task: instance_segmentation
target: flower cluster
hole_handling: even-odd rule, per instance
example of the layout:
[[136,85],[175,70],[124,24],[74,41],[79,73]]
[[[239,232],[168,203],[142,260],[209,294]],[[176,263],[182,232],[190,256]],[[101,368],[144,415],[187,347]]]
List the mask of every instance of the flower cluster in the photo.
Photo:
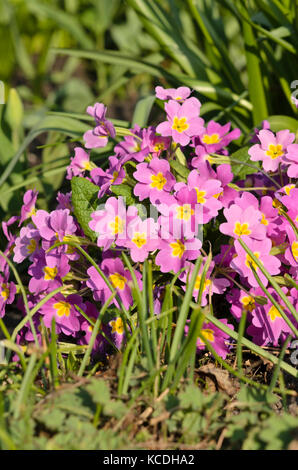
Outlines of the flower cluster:
[[[194,281],[193,302],[207,309],[210,305],[223,326],[222,330],[205,319],[197,345],[198,352],[206,348],[204,337],[224,359],[233,345],[226,328],[234,329],[245,311],[247,315],[246,334],[257,344],[278,346],[297,326],[297,318],[293,313],[297,306],[298,256],[297,224],[298,216],[296,179],[298,175],[298,147],[294,134],[287,130],[272,132],[268,121],[264,121],[262,130],[256,129],[248,153],[252,162],[261,162],[263,168],[241,181],[236,181],[229,162],[230,144],[241,137],[240,129],[230,130],[231,122],[222,125],[212,120],[206,123],[200,115],[201,104],[189,88],[167,89],[157,86],[156,97],[165,102],[166,119],[155,127],[140,128],[136,124],[122,139],[117,136],[113,123],[106,118],[106,107],[100,102],[86,110],[95,119],[95,127],[83,134],[85,149],[76,147],[67,170],[67,179],[78,178],[91,184],[98,196],[97,210],[90,211],[88,225],[94,236],[93,241],[84,232],[72,193],[57,194],[57,207],[51,212],[38,209],[38,191],[27,190],[20,214],[1,224],[7,241],[5,254],[16,263],[26,263],[29,279],[27,288],[31,307],[37,305],[44,296],[57,292],[40,306],[34,320],[41,342],[40,323],[50,329],[54,317],[57,335],[70,337],[78,344],[88,344],[101,308],[107,305],[109,315],[102,325],[93,347],[95,353],[104,354],[113,343],[117,349],[122,347],[131,330],[121,312],[129,315],[134,308],[134,284],[143,291],[143,262],[152,262],[154,278],[153,301],[155,315],[160,315],[166,286],[175,278],[176,284],[175,295],[182,298],[190,282]],[[6,262],[3,257],[0,261],[0,318],[10,309],[6,306],[15,302],[21,311],[26,312]],[[113,155],[109,156],[107,169],[98,168],[92,160],[92,150],[106,146],[110,137],[117,140]],[[30,325],[26,324],[17,337],[19,343],[33,341]],[[87,249],[92,246],[93,265],[83,256],[74,241]],[[196,278],[192,279],[197,258],[202,260]],[[269,281],[272,275],[281,289],[276,292]],[[133,273],[125,263],[125,257],[129,258],[133,268]],[[188,335],[188,322],[184,331]]]

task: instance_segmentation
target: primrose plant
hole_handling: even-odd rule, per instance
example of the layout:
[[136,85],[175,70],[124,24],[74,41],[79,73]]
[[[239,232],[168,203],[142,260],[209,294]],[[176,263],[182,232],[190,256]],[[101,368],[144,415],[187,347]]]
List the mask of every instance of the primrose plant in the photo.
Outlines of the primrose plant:
[[[137,330],[141,332],[144,348],[154,363],[159,345],[159,324],[166,324],[171,333],[163,331],[169,346],[169,361],[179,352],[184,353],[183,343],[192,334],[197,355],[207,349],[223,360],[236,348],[237,324],[242,322],[247,343],[258,351],[267,346],[281,347],[287,338],[297,336],[298,271],[297,206],[298,147],[293,133],[286,129],[273,133],[267,120],[251,137],[246,161],[238,161],[227,147],[241,143],[240,129],[231,129],[231,123],[205,122],[200,115],[201,103],[187,87],[165,89],[158,85],[155,98],[164,101],[165,119],[156,126],[140,127],[136,125],[131,129],[118,128],[106,117],[107,109],[101,102],[87,108],[87,113],[94,118],[94,127],[83,134],[84,148],[76,146],[65,176],[70,182],[70,192],[57,194],[57,205],[51,213],[38,208],[38,192],[32,188],[26,192],[20,213],[1,224],[8,244],[0,259],[0,317],[8,316],[12,303],[24,316],[11,339],[25,348],[32,341],[41,346],[45,329],[51,334],[54,325],[58,341],[85,345],[93,357],[107,355],[112,349],[124,351]],[[102,169],[92,161],[94,149],[105,147],[110,140],[115,142],[114,151]],[[27,273],[23,280],[14,277],[15,264],[23,264]],[[195,329],[191,311],[201,312]],[[237,169],[240,164],[247,170],[238,178]]]

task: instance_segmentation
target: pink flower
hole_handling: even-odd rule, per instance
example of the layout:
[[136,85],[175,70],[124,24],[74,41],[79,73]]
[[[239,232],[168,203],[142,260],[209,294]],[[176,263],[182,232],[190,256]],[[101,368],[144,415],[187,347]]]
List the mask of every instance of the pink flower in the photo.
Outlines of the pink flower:
[[32,261],[35,253],[39,250],[39,244],[40,236],[39,232],[32,224],[28,224],[28,225],[20,230],[20,236],[16,238],[15,243],[14,252],[14,256],[13,260],[17,263],[20,263],[28,257]]
[[251,147],[248,151],[252,161],[262,161],[264,170],[267,171],[276,171],[280,163],[283,163],[283,158],[287,150],[287,146],[292,143],[295,139],[295,134],[290,132],[289,130],[284,130],[277,132],[276,137],[273,132],[264,129],[259,132],[258,137],[260,144],[256,144]]
[[13,282],[9,282],[9,269],[5,268],[3,275],[0,272],[0,318],[2,318],[5,314],[5,308],[7,304],[12,304],[14,300],[16,292],[16,286]]
[[203,129],[199,136],[201,143],[205,146],[208,153],[216,153],[222,148],[227,146],[231,141],[239,138],[241,134],[241,130],[237,128],[230,132],[229,132],[231,124],[230,122],[222,126],[218,123],[212,120],[207,124],[207,127]]
[[170,137],[163,137],[159,135],[156,134],[156,129],[152,126],[151,126],[147,129],[143,129],[143,135],[142,148],[146,148],[149,149],[149,153],[154,157],[159,157],[163,151],[165,151],[170,147],[171,141]]
[[73,176],[77,176],[81,175],[86,171],[91,171],[91,170],[94,166],[90,161],[90,157],[88,153],[80,147],[77,147],[74,149],[75,155],[72,159],[71,157],[71,162],[69,166],[67,168],[67,174],[66,178],[71,180]]
[[199,115],[201,103],[195,98],[188,98],[181,106],[177,101],[171,100],[165,104],[165,108],[167,115],[167,121],[163,122],[157,126],[156,131],[163,136],[172,136],[174,142],[181,144],[183,146],[188,145],[192,137],[201,133],[203,128],[204,121]]
[[115,129],[111,121],[107,120],[105,116],[107,109],[102,103],[96,103],[93,107],[90,105],[87,109],[87,113],[94,117],[96,126],[93,130],[89,130],[85,133],[83,137],[85,141],[85,147],[89,149],[94,148],[98,148],[107,146],[109,136],[115,138],[116,134]]
[[88,226],[98,234],[97,243],[105,251],[114,243],[118,246],[124,246],[127,239],[127,226],[138,214],[137,208],[134,206],[128,206],[127,211],[122,197],[117,198],[113,197],[106,201],[104,209],[98,210],[91,214],[91,220]]
[[42,292],[53,290],[63,285],[62,279],[70,270],[67,256],[62,254],[56,257],[52,255],[45,255],[45,251],[41,250],[35,255],[33,262],[27,272],[32,276],[29,282],[29,291],[32,293],[38,294]]
[[125,136],[123,141],[117,144],[114,148],[115,153],[121,157],[120,161],[123,166],[127,161],[134,160],[138,162],[143,162],[146,156],[148,156],[150,151],[148,145],[143,142],[144,134],[146,131],[145,129],[141,129],[138,125],[135,125],[133,129],[130,129],[130,131],[133,135]]
[[289,144],[287,148],[287,152],[282,161],[288,165],[287,174],[290,178],[297,178],[298,176],[298,144]]
[[125,176],[125,171],[122,167],[121,161],[115,156],[109,156],[109,168],[105,171],[101,168],[97,168],[92,170],[90,175],[91,175],[92,180],[96,185],[100,186],[100,190],[98,194],[99,199],[103,197],[109,190],[111,185],[118,185],[122,183]]
[[66,335],[75,335],[80,329],[80,322],[79,318],[81,314],[77,310],[74,305],[78,305],[83,311],[84,309],[82,299],[79,295],[75,294],[71,294],[65,298],[61,293],[58,293],[44,304],[40,309],[40,313],[43,315],[43,319],[44,323],[47,328],[51,328],[52,318],[55,317],[56,323],[56,331],[58,334],[62,332]]
[[172,271],[176,273],[185,266],[185,260],[192,260],[197,259],[200,254],[200,249],[202,246],[201,240],[197,238],[187,239],[182,236],[180,239],[175,239],[171,233],[169,233],[167,238],[164,238],[160,240],[159,248],[160,250],[156,256],[155,261],[156,265],[160,266],[160,272],[168,272]]
[[177,102],[182,102],[187,99],[190,95],[191,94],[191,90],[187,87],[178,87],[177,89],[171,88],[167,88],[167,89],[160,86],[155,87],[156,97],[161,100],[170,100],[168,99],[179,101]]
[[238,204],[232,204],[229,208],[225,208],[223,212],[227,220],[227,222],[220,225],[219,229],[223,234],[228,235],[235,238],[246,236],[259,240],[265,239],[266,234],[266,229],[265,225],[261,224],[262,217],[262,213],[254,208],[252,205],[248,206],[246,209],[242,209]]
[[130,249],[130,253],[131,257],[134,262],[143,262],[148,256],[149,252],[155,251],[159,246],[160,242],[158,234],[159,224],[155,222],[153,218],[149,218],[142,221],[139,216],[131,221],[127,228],[127,233],[128,237],[126,243],[125,241],[125,246]]
[[[252,287],[258,287],[259,285],[250,266],[253,266],[262,283],[266,286],[268,285],[268,281],[257,265],[248,254],[236,239],[235,244],[235,248],[237,257],[233,258],[230,266],[243,277],[247,278],[247,280]],[[260,241],[258,240],[254,240],[246,236],[242,239],[255,256],[271,275],[279,274],[281,263],[277,257],[269,254],[272,247],[272,243],[270,239],[266,238]]]
[[38,191],[30,190],[29,190],[25,192],[23,199],[24,204],[23,205],[21,209],[21,217],[19,222],[19,226],[27,219],[29,218],[36,213],[35,206],[38,194]]
[[[131,294],[132,278],[128,269],[124,267],[123,262],[119,259],[107,258],[102,261],[100,267],[101,269],[111,284],[116,290],[125,308],[129,308],[133,303],[132,292]],[[87,270],[89,278],[86,285],[92,290],[94,300],[99,301],[103,304],[108,300],[112,293],[112,292],[104,280],[93,266]],[[141,275],[136,269],[135,273],[139,287],[142,289]],[[118,308],[120,308],[116,296],[111,302]]]
[[169,193],[173,188],[176,181],[170,170],[170,166],[168,161],[162,159],[154,158],[148,163],[141,163],[137,165],[136,170],[133,175],[138,182],[134,189],[134,193],[141,201],[149,197],[152,204],[154,204],[157,200],[161,202],[167,202]]
[[[212,261],[209,268],[204,281],[203,288],[201,303],[201,306],[206,306],[209,301],[209,295],[212,296],[212,294],[223,294],[226,288],[230,286],[230,282],[226,279],[222,278],[212,278],[211,275],[215,265],[216,264]],[[190,280],[194,269],[194,264],[186,261],[187,270],[182,272],[179,278],[185,285],[181,288],[186,291],[187,284]],[[204,267],[204,263],[200,268],[196,279],[194,288],[193,292],[193,296],[197,302],[198,300],[198,296],[201,283],[202,272]]]
[[[263,329],[265,335],[269,342],[276,346],[278,345],[279,340],[282,333],[290,334],[291,330],[276,307],[269,301],[268,303],[264,305],[256,304],[256,308],[252,312],[252,323],[255,327]],[[273,297],[284,310],[286,316],[290,317],[290,313],[286,311],[286,309],[282,301],[273,288],[269,287],[268,290]],[[287,294],[287,288],[282,288],[283,292]]]
[[[205,339],[209,342],[214,349],[217,354],[224,359],[225,359],[230,350],[229,342],[228,340],[229,336],[220,329],[214,325],[210,322],[204,322],[200,333],[203,337]],[[197,350],[206,350],[206,345],[202,339],[198,337],[197,342]],[[226,319],[220,319],[220,321],[231,329],[234,329],[233,325],[229,324]],[[185,332],[187,335],[189,328],[188,324],[185,328]]]

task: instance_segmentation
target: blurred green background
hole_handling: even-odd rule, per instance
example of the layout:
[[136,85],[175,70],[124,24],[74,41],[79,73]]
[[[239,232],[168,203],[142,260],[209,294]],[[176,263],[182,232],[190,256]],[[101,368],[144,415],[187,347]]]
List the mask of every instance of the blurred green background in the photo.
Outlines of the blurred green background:
[[[161,115],[161,109],[158,103],[153,104],[154,89],[157,84],[166,87],[189,86],[202,103],[201,114],[206,120],[213,119],[223,123],[230,121],[246,135],[269,116],[273,130],[288,128],[297,132],[297,110],[292,101],[291,83],[298,78],[298,11],[297,0],[101,0],[0,0],[0,80],[4,82],[6,104],[0,105],[0,220],[19,212],[25,189],[36,188],[40,191],[39,206],[48,209],[52,204],[58,189],[69,190],[65,180],[65,170],[74,147],[81,144],[83,132],[92,126],[92,121],[85,113],[86,107],[99,101],[108,106],[108,117],[117,120],[117,124],[128,127],[135,122],[145,126],[150,114],[150,123],[157,123]],[[93,157],[97,164],[103,166],[113,151],[111,145],[94,153]]]

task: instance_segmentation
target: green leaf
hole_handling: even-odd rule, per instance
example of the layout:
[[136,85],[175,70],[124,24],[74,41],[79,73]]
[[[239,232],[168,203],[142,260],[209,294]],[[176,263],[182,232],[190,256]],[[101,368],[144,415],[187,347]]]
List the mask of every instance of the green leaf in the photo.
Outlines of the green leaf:
[[106,405],[109,403],[110,399],[110,393],[109,388],[105,381],[101,379],[93,379],[89,385],[87,385],[86,389],[90,394],[91,395],[94,402],[101,405]]
[[270,116],[266,119],[268,120],[270,124],[270,128],[273,132],[277,132],[281,130],[288,129],[292,132],[296,134],[298,130],[298,120],[288,116],[280,115],[272,115],[274,116]]
[[140,126],[141,127],[145,127],[147,124],[151,109],[155,100],[155,96],[151,95],[149,95],[139,100],[136,105],[132,120],[132,127],[136,124]]
[[170,163],[171,168],[179,175],[183,177],[186,181],[190,172],[187,167],[183,165],[177,160],[171,160]]
[[[245,176],[254,172],[254,170],[250,167],[244,164],[238,163],[232,163],[231,165],[232,171],[234,175],[237,179],[241,179],[246,177]],[[241,148],[229,156],[232,160],[233,159],[246,163],[250,162],[250,157],[248,153],[250,146],[246,146]]]
[[124,198],[126,204],[129,205],[135,205],[135,200],[132,191],[132,187],[126,184],[123,184],[119,185],[111,185],[110,187],[110,191],[111,189],[112,193],[119,197],[120,196]]
[[97,237],[96,233],[89,228],[89,223],[91,219],[91,213],[95,211],[98,207],[99,202],[98,195],[99,187],[95,185],[88,180],[82,177],[73,177],[71,181],[72,195],[72,202],[74,209],[74,213],[78,221],[86,236],[90,237],[92,241],[95,241]]

